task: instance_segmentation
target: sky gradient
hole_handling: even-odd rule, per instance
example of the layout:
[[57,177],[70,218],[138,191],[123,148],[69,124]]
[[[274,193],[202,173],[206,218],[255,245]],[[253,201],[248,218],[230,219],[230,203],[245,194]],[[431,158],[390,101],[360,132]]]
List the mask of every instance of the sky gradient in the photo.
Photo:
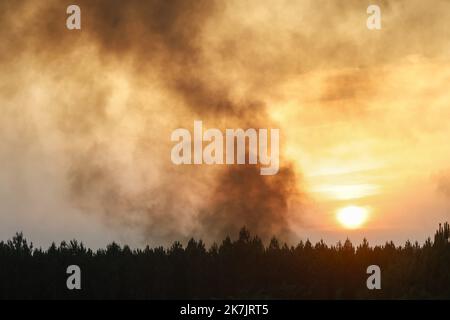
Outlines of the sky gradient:
[[[243,224],[266,239],[274,234],[292,243],[307,238],[334,243],[347,237],[357,242],[365,237],[372,243],[412,240],[424,241],[440,223],[449,220],[450,188],[450,127],[447,122],[450,117],[450,2],[442,0],[377,1],[382,13],[382,30],[367,30],[367,7],[374,1],[190,1],[76,1],[81,8],[82,30],[68,30],[65,25],[67,1],[0,1],[0,232],[0,239],[6,240],[19,230],[37,244],[46,246],[52,241],[76,238],[95,248],[113,240],[134,245],[168,243],[193,236],[211,242],[236,233]],[[258,169],[250,166],[174,166],[170,160],[170,132],[181,127],[192,130],[193,120],[201,120],[208,128],[280,128],[281,138],[280,172],[274,177],[261,177]],[[348,206],[367,208],[368,218],[360,227],[350,230],[337,221],[337,211]]]

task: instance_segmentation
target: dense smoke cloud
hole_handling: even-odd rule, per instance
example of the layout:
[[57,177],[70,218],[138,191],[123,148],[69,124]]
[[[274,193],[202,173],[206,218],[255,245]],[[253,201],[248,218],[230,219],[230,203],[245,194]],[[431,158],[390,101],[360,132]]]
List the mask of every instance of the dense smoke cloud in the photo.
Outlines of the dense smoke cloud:
[[[432,9],[422,1],[381,1],[384,32],[369,32],[365,27],[366,9],[370,1],[161,1],[75,1],[82,11],[82,29],[70,31],[65,28],[66,9],[73,1],[0,1],[0,101],[3,113],[0,117],[3,167],[20,172],[25,185],[36,178],[25,171],[15,159],[29,159],[26,168],[57,169],[55,175],[71,204],[87,213],[104,216],[107,223],[143,231],[147,240],[160,241],[194,235],[212,240],[235,231],[244,225],[266,238],[273,234],[287,234],[302,215],[290,205],[303,201],[301,164],[293,165],[285,152],[282,126],[280,173],[273,177],[259,176],[259,168],[248,166],[174,166],[170,161],[170,132],[179,127],[191,129],[194,120],[203,120],[206,127],[227,128],[275,128],[280,125],[274,116],[280,111],[273,101],[284,101],[286,84],[297,81],[299,85],[293,89],[299,102],[312,103],[320,112],[300,121],[355,118],[373,116],[363,99],[377,99],[386,73],[384,69],[377,70],[377,66],[394,64],[413,54],[421,58],[441,59],[448,54],[450,45],[440,40],[449,37],[448,19],[437,17],[450,9],[447,1],[436,1]],[[295,128],[295,118],[284,123]],[[294,103],[292,109],[305,107]],[[315,141],[312,148],[320,146]]]
[[[274,179],[260,176],[257,168],[247,167],[195,168],[185,167],[175,168],[170,161],[170,131],[180,126],[190,127],[196,118],[208,120],[207,125],[214,126],[266,128],[274,125],[266,113],[264,104],[255,95],[246,93],[237,98],[232,95],[236,90],[231,80],[216,73],[205,56],[206,49],[202,37],[208,30],[207,23],[223,12],[225,4],[212,1],[87,1],[78,3],[82,10],[82,31],[68,32],[62,24],[66,3],[58,1],[49,1],[34,7],[30,2],[7,6],[2,15],[30,16],[25,24],[17,27],[17,35],[13,39],[8,33],[5,46],[11,55],[23,55],[32,60],[21,59],[19,63],[26,64],[36,72],[43,71],[51,80],[44,94],[51,97],[51,112],[48,116],[49,125],[39,138],[46,140],[47,129],[57,136],[58,149],[65,154],[59,159],[64,163],[69,198],[75,205],[87,212],[103,214],[107,220],[143,230],[146,238],[157,241],[195,235],[211,240],[235,232],[244,225],[266,237],[289,229],[287,201],[295,194],[295,175],[291,168],[282,168],[280,175]],[[27,90],[25,70],[23,74],[16,73],[16,86],[22,85]],[[2,59],[2,64],[9,64],[10,60]]]

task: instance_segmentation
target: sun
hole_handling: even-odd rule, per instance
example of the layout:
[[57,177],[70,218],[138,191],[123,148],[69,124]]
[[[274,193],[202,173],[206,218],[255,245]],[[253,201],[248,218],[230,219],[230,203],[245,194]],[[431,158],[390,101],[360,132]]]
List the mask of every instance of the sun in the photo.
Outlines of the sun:
[[368,209],[358,206],[349,206],[342,208],[337,211],[337,220],[346,228],[351,229],[355,229],[359,227],[365,223],[368,217]]

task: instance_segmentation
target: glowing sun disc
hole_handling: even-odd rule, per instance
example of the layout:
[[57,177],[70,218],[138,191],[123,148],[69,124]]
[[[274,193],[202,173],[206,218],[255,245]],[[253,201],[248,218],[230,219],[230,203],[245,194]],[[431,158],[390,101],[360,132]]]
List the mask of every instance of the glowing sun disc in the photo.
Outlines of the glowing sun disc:
[[359,227],[366,222],[368,215],[368,210],[365,208],[357,206],[348,206],[343,208],[342,208],[337,211],[337,220],[346,228],[351,229],[355,229]]

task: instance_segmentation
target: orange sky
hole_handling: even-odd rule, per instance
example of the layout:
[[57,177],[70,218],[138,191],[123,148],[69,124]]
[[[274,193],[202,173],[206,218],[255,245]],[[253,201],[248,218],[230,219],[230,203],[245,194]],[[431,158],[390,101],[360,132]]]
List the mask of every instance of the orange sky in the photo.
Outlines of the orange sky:
[[[308,221],[315,227],[327,229],[337,228],[333,213],[338,208],[353,204],[370,207],[371,211],[370,218],[365,227],[371,229],[395,229],[395,232],[425,235],[439,222],[448,219],[448,199],[438,192],[439,177],[447,175],[450,150],[446,145],[450,132],[447,121],[450,115],[448,86],[450,77],[450,69],[448,63],[411,55],[406,57],[401,63],[364,69],[348,69],[313,72],[286,85],[283,92],[283,97],[275,116],[286,128],[287,152],[303,170],[307,186],[317,210],[308,217]],[[324,101],[320,99],[326,79],[344,77],[355,78],[372,73],[378,74],[379,83],[369,95],[359,84],[348,83],[349,90],[354,90],[350,96],[340,96]],[[339,108],[341,112],[328,112],[334,108]]]
[[[333,1],[293,0],[176,2],[172,5],[151,5],[79,1],[82,12],[82,31],[70,31],[65,28],[65,8],[70,2],[48,0],[36,5],[32,0],[19,3],[7,0],[0,3],[0,103],[0,239],[5,239],[22,230],[40,245],[67,238],[78,238],[94,246],[114,240],[139,245],[145,242],[161,243],[193,235],[213,239],[245,222],[258,231],[283,234],[286,228],[291,232],[289,239],[321,238],[332,243],[348,236],[358,242],[364,236],[372,242],[422,240],[434,232],[438,223],[449,220],[450,180],[450,149],[447,142],[450,135],[450,60],[450,2],[442,0],[377,1],[382,11],[382,30],[366,29],[366,7],[374,1]],[[179,127],[191,128],[197,118],[211,128],[256,126],[280,128],[284,174],[270,180],[260,180],[244,170],[236,172],[223,167],[173,168],[170,159],[170,132]],[[368,219],[360,228],[348,230],[336,220],[337,211],[350,205],[368,208]],[[239,212],[229,217],[225,214],[228,209]],[[256,196],[248,191],[261,187]],[[247,205],[256,212],[247,215]]]

